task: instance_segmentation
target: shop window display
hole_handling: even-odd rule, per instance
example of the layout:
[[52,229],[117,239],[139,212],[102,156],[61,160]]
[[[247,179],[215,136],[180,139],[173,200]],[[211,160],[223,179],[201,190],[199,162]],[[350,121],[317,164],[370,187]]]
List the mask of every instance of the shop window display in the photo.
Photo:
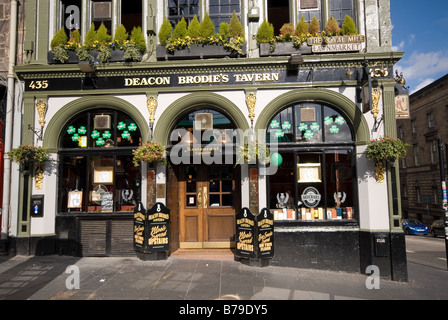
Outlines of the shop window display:
[[101,110],[92,112],[87,112],[77,116],[65,126],[60,142],[60,152],[59,212],[126,212],[133,211],[137,198],[140,194],[140,169],[134,167],[132,160],[132,150],[141,143],[141,135],[137,125],[130,117],[121,112],[110,110]]
[[269,205],[275,220],[347,220],[355,219],[355,198],[356,186],[353,138],[351,129],[344,116],[331,107],[318,104],[303,103],[288,107],[273,117],[269,124],[268,131],[279,138],[279,152],[283,159],[276,174],[269,177]]

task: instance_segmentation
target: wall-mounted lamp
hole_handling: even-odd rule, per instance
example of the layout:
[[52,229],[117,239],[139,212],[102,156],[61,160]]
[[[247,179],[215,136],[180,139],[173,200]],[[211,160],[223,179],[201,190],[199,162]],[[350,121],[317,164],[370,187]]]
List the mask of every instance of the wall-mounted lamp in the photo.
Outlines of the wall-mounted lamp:
[[81,61],[78,63],[78,67],[82,72],[89,73],[93,73],[96,71],[96,67],[93,61],[93,60],[89,61]]
[[299,53],[297,54],[291,54],[291,55],[288,62],[289,65],[293,65],[295,66],[303,64],[304,60],[302,55]]

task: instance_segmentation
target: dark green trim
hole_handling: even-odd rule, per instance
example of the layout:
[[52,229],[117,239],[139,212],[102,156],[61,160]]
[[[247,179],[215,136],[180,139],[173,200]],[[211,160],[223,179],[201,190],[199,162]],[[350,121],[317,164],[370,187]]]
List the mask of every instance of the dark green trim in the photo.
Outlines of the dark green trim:
[[271,118],[283,108],[290,104],[309,101],[318,102],[330,105],[344,115],[350,120],[354,130],[356,144],[360,145],[367,144],[370,139],[370,133],[368,124],[360,109],[356,105],[355,103],[343,95],[331,90],[319,88],[305,88],[303,89],[293,90],[277,97],[268,105],[264,108],[262,113],[259,116],[254,129],[266,129]]
[[178,99],[164,110],[161,116],[156,121],[156,125],[154,131],[154,140],[162,144],[168,145],[171,131],[176,125],[180,115],[186,111],[196,109],[202,106],[205,108],[213,108],[229,117],[229,119],[233,121],[239,129],[245,130],[249,129],[249,125],[248,121],[237,105],[228,99],[220,95],[209,92],[197,92]]
[[58,150],[58,143],[61,132],[69,120],[75,115],[85,111],[95,109],[101,107],[105,107],[125,112],[134,119],[141,131],[143,141],[149,138],[149,129],[148,122],[134,105],[122,99],[111,96],[87,96],[73,101],[60,108],[51,119],[46,128],[43,141],[43,145],[48,148],[50,152],[56,153]]

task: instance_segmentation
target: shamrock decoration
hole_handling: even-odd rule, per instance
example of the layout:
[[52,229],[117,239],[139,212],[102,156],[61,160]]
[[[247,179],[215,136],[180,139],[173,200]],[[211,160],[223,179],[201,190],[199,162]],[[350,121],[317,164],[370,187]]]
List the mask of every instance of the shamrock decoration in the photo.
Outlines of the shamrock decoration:
[[310,130],[316,131],[320,129],[320,127],[318,123],[317,122],[313,122],[315,123],[312,123],[310,127],[312,129]]
[[335,126],[337,125],[332,125],[329,130],[331,132],[329,133],[336,134],[339,132],[339,127]]
[[131,123],[128,127],[128,130],[131,131],[136,131],[137,129],[137,127],[135,123]]
[[325,125],[331,125],[333,122],[333,118],[328,116],[326,117],[325,117],[324,121]]
[[79,134],[75,133],[72,137],[72,141],[76,142],[77,141],[79,140]]
[[279,128],[280,123],[276,120],[273,120],[271,123],[270,127],[273,129]]
[[285,121],[282,125],[282,129],[284,130],[288,130],[291,129],[291,125],[289,121]]
[[96,144],[99,146],[101,146],[105,144],[105,143],[104,139],[100,137],[100,139],[99,137],[97,141],[96,139]]
[[105,131],[102,135],[102,136],[104,139],[108,139],[111,138],[111,133],[109,131]]
[[84,126],[82,126],[78,129],[78,133],[82,135],[86,134],[87,130],[86,129]]
[[117,128],[120,130],[124,130],[126,128],[126,124],[123,122],[119,122]]
[[96,130],[94,130],[93,132],[92,130],[91,137],[94,139],[98,138],[100,137],[100,133]]
[[279,137],[284,137],[284,132],[280,129],[279,128],[276,132],[276,136]]
[[309,139],[313,138],[313,132],[310,130],[306,130],[305,134],[304,135],[305,139]]
[[130,134],[127,130],[125,131],[124,131],[121,135],[123,139],[126,139],[130,138],[131,135]]
[[308,129],[308,125],[307,124],[302,122],[299,127],[299,130],[302,131],[306,131]]
[[76,129],[72,126],[71,126],[67,129],[67,133],[70,134],[72,134],[76,132]]
[[336,123],[340,125],[343,125],[345,122],[344,118],[342,116],[338,116],[335,120],[335,124]]

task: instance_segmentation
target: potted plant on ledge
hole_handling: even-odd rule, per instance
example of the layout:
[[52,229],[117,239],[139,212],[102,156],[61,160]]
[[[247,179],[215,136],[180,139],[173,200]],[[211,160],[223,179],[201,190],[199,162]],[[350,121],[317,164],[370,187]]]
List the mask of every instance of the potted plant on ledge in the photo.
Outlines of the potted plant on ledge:
[[407,152],[407,149],[410,145],[406,143],[399,139],[394,139],[389,136],[376,139],[372,140],[367,147],[366,152],[366,157],[369,159],[374,161],[375,165],[375,173],[377,182],[384,182],[385,167],[385,163],[388,162],[393,163],[397,160],[405,156]]

